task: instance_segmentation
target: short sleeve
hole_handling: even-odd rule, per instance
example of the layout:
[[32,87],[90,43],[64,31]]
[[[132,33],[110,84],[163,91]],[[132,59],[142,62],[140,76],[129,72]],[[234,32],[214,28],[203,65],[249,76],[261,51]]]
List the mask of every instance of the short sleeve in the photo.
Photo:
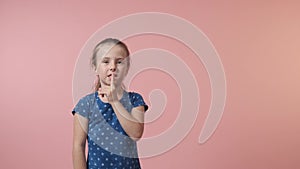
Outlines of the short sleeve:
[[140,94],[136,93],[131,93],[131,100],[133,107],[144,106],[146,112],[148,109],[148,105],[144,102],[143,98]]
[[87,97],[84,97],[80,99],[72,111],[72,113],[74,116],[76,112],[77,113],[82,116],[86,118],[88,118],[88,116],[90,108],[90,104]]

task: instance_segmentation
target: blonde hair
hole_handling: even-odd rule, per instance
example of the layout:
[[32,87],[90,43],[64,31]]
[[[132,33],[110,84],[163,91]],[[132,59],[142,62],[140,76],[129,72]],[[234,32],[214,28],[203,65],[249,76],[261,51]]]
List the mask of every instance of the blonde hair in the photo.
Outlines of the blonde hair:
[[[117,39],[111,38],[107,38],[98,43],[95,47],[93,51],[93,54],[91,58],[91,65],[94,70],[96,70],[98,65],[97,60],[97,59],[99,55],[102,57],[108,52],[106,47],[108,46],[106,45],[110,45],[111,46],[107,49],[111,49],[114,46],[118,46],[122,47],[125,51],[128,58],[128,63],[127,61],[128,70],[130,66],[130,56],[129,58],[130,53],[126,44],[123,42]],[[97,75],[97,80],[95,81],[94,88],[95,92],[98,91],[98,90],[101,86],[99,75]],[[124,85],[123,86],[124,88]]]

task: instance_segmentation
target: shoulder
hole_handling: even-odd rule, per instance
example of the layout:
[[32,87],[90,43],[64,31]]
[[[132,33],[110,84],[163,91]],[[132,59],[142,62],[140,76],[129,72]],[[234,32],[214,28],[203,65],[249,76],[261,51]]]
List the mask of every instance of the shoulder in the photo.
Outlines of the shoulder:
[[80,99],[77,103],[72,112],[73,116],[76,112],[85,117],[88,117],[88,113],[92,105],[94,105],[96,98],[95,100],[96,93],[94,92],[95,93],[91,93],[86,95],[81,98]]
[[128,92],[129,98],[133,106],[133,107],[144,106],[145,110],[145,112],[148,108],[147,104],[145,103],[143,98],[141,94],[134,92]]
[[89,103],[93,102],[96,98],[96,92],[94,92],[92,93],[86,94],[86,95],[80,98],[79,102]]
[[86,100],[94,99],[96,96],[97,92],[92,92],[94,93],[90,93],[84,96],[83,98],[88,99]]
[[136,92],[128,92],[128,94],[130,98],[130,99],[134,100],[139,99],[143,99],[141,94],[140,94]]

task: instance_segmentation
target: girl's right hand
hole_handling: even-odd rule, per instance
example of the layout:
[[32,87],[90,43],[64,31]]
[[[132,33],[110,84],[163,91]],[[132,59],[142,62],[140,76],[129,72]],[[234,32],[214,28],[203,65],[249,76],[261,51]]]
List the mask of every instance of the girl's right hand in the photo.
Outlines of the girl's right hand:
[[112,75],[111,84],[110,86],[104,86],[101,88],[99,88],[98,92],[101,96],[102,97],[106,96],[107,101],[110,103],[111,103],[118,100],[117,92],[115,84],[114,75]]

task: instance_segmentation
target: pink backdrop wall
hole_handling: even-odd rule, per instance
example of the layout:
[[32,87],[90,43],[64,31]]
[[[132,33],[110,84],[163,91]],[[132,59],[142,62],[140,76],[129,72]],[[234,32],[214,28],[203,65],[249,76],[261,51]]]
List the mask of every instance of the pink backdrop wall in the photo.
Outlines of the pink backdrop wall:
[[[71,150],[72,144],[72,117],[70,113],[73,107],[72,92],[72,77],[78,55],[86,40],[97,30],[110,21],[129,14],[140,12],[163,12],[179,16],[189,21],[201,29],[210,39],[217,49],[225,69],[227,84],[227,100],[223,117],[213,136],[204,144],[198,144],[198,138],[210,105],[210,86],[205,68],[188,57],[194,54],[167,38],[146,35],[127,40],[132,51],[152,47],[165,49],[180,55],[194,72],[199,72],[197,80],[201,96],[199,116],[191,132],[181,143],[171,150],[161,155],[141,160],[143,168],[179,168],[219,169],[223,168],[240,169],[277,169],[286,168],[295,169],[300,168],[299,158],[300,148],[300,110],[299,106],[300,94],[300,32],[299,10],[300,5],[299,1],[252,1],[244,2],[232,0],[226,1],[216,0],[207,2],[203,1],[143,1],[63,1],[32,1],[0,0],[0,74],[1,79],[0,96],[1,101],[0,136],[0,168],[26,168],[35,169],[72,168]],[[161,87],[169,97],[178,96],[178,90],[170,78],[165,79],[172,87],[159,83],[159,78],[168,76],[153,71],[137,77],[130,89],[140,89],[147,102],[149,89]],[[145,136],[156,135],[168,128],[176,118],[176,99],[170,99],[162,117],[155,122],[146,125]],[[151,82],[147,77],[156,75]]]

